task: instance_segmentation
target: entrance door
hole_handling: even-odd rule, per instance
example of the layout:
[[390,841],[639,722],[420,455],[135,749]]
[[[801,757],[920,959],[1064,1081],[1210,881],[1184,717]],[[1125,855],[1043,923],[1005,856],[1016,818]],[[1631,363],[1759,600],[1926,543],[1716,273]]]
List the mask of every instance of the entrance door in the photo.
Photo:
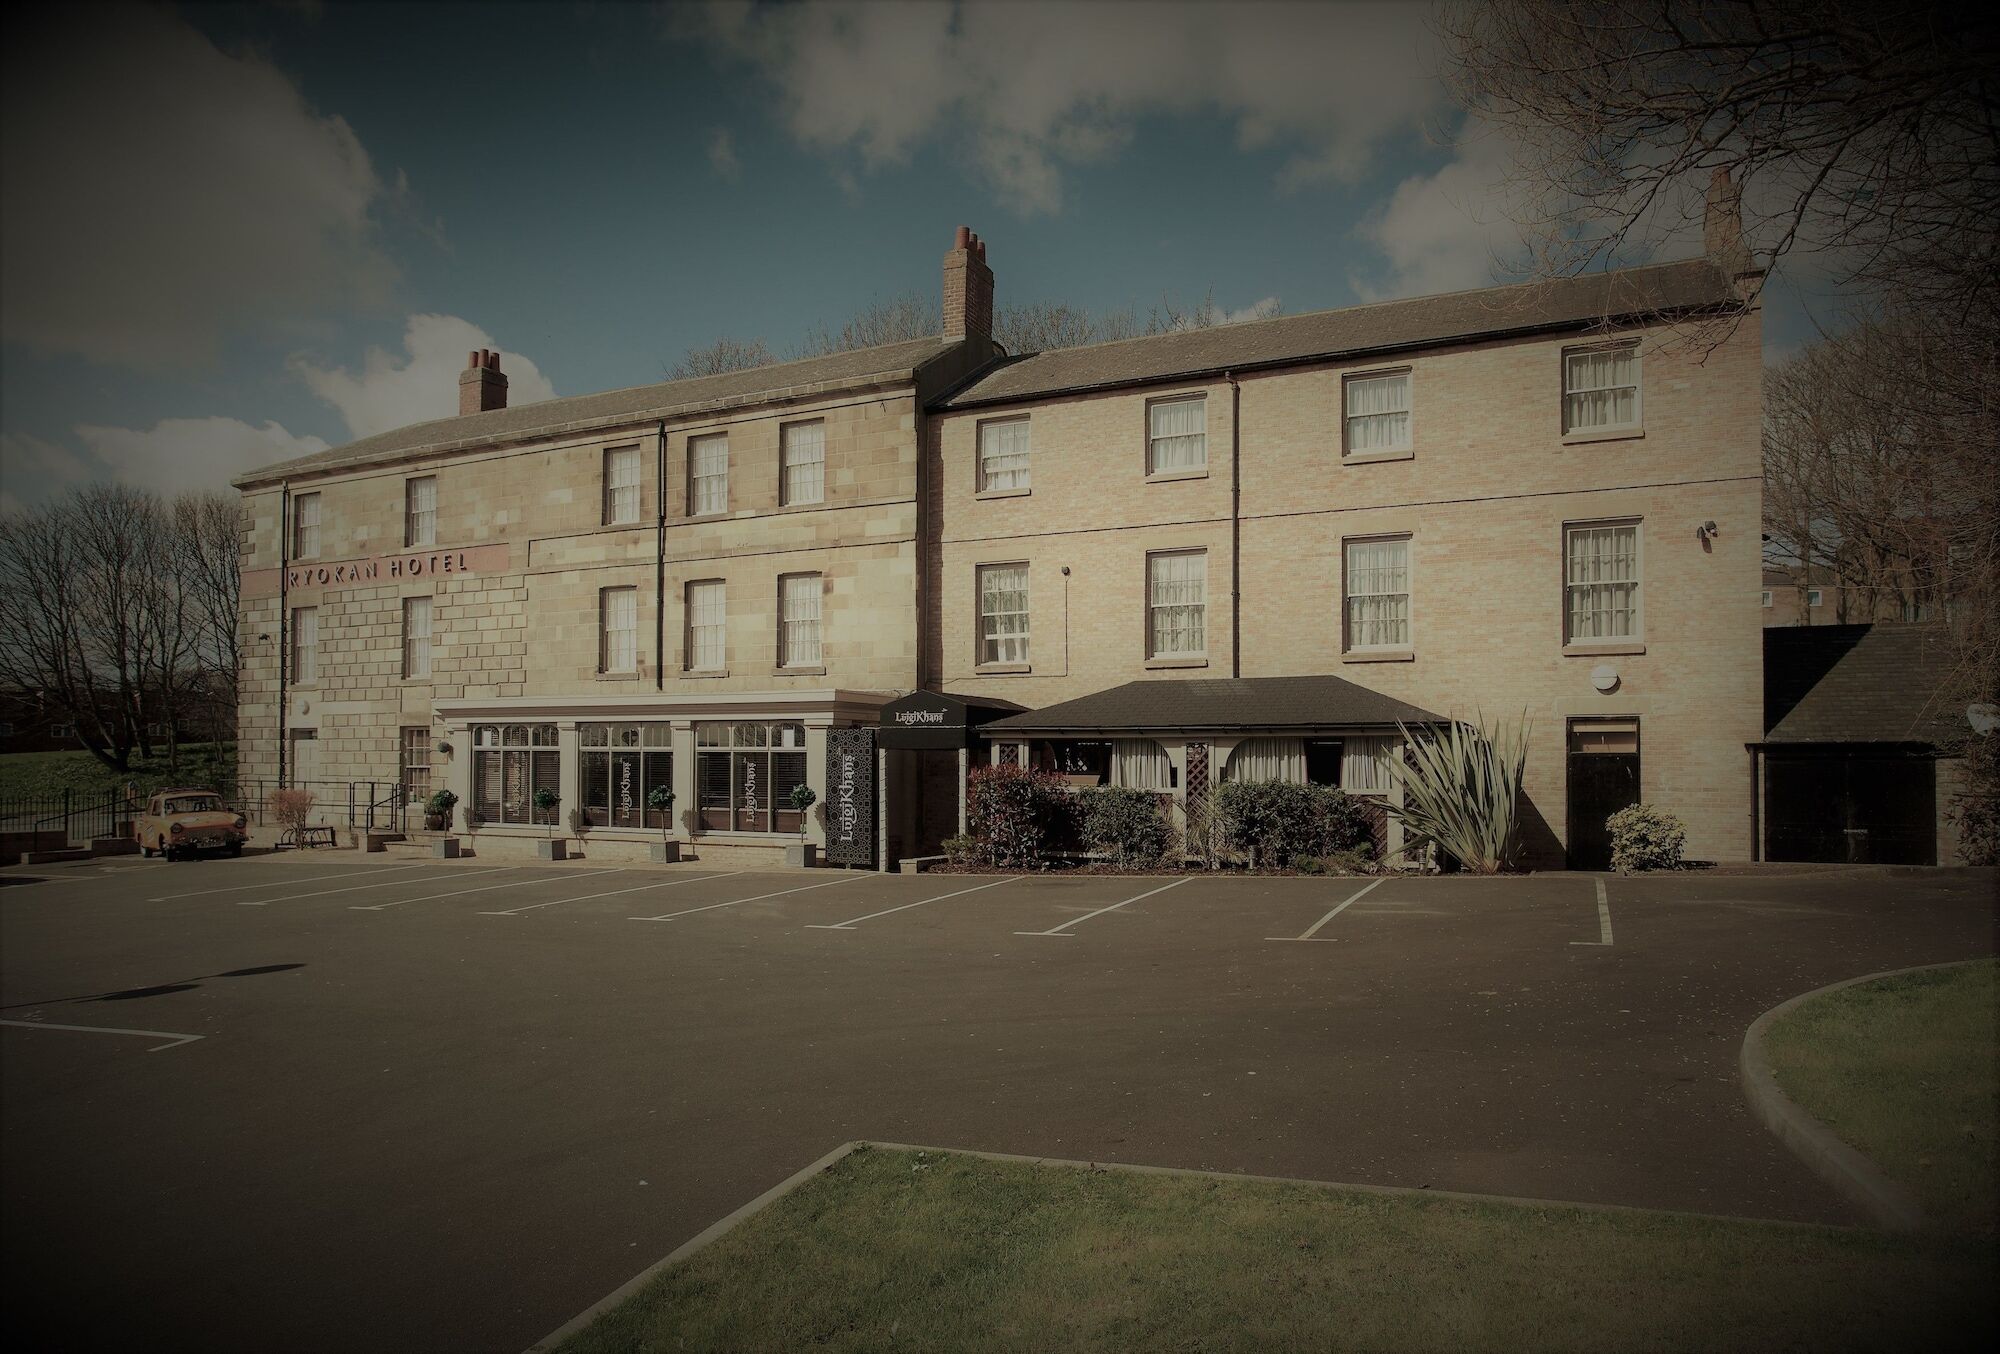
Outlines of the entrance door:
[[1573,720],[1569,725],[1567,789],[1568,811],[1568,863],[1570,868],[1598,870],[1609,868],[1611,851],[1606,821],[1610,815],[1640,802],[1641,771],[1638,720]]

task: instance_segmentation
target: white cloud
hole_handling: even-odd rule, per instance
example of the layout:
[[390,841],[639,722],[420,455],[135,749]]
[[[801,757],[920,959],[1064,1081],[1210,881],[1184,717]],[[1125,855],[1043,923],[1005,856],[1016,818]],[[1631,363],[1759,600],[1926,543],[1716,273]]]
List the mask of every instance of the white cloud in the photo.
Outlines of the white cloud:
[[717,127],[712,129],[708,149],[708,154],[711,166],[718,176],[728,182],[734,183],[740,178],[741,165],[733,143],[733,136],[727,128]]
[[[371,345],[357,375],[344,367],[325,368],[303,355],[293,355],[288,366],[317,395],[340,411],[352,436],[358,438],[428,420],[454,416],[458,411],[458,376],[465,368],[468,351],[499,347],[486,331],[456,316],[421,314],[409,317],[401,355]],[[514,406],[552,398],[555,390],[530,359],[518,353],[502,350],[501,369],[509,378],[508,403]]]
[[1424,8],[1410,4],[1134,3],[1085,6],[1051,2],[912,5],[873,0],[770,7],[720,0],[700,11],[674,11],[672,31],[752,64],[768,78],[786,127],[802,144],[828,154],[854,156],[867,170],[906,162],[917,147],[937,140],[970,156],[975,169],[1027,213],[1061,209],[1064,168],[1103,159],[1124,143],[1144,115],[1214,113],[1234,120],[1243,147],[1283,146],[1291,151],[1279,185],[1351,179],[1366,167],[1378,142],[1414,131],[1443,98]]
[[83,424],[73,430],[80,446],[68,446],[20,433],[0,434],[0,463],[4,463],[0,507],[11,511],[96,480],[114,480],[171,495],[193,490],[226,490],[232,477],[259,466],[325,450],[328,444],[316,436],[296,436],[273,420],[258,427],[236,418],[220,417],[163,419],[147,430]]
[[396,272],[376,240],[371,214],[386,191],[358,138],[342,119],[314,112],[290,78],[258,54],[226,54],[164,6],[69,9],[74,31],[43,35],[32,58],[9,61],[0,174],[0,281],[6,299],[0,331],[6,339],[104,362],[160,369],[203,363],[233,330],[294,324],[305,314],[381,303]]
[[1380,279],[1350,278],[1359,295],[1368,300],[1469,289],[1487,285],[1501,277],[1524,256],[1524,248],[1511,197],[1516,148],[1508,138],[1487,128],[1468,127],[1460,137],[1454,158],[1437,172],[1405,178],[1384,205],[1366,219],[1358,232],[1387,258],[1389,273]]

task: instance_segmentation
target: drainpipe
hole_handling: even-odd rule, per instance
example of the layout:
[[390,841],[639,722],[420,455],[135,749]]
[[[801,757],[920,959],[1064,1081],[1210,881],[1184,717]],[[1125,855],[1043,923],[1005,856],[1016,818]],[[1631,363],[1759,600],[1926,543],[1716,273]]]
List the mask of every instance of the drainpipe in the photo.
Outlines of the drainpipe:
[[291,502],[288,479],[281,484],[280,525],[280,612],[278,620],[279,711],[278,716],[278,784],[281,789],[287,784],[289,646],[289,562]]
[[658,423],[656,457],[656,497],[657,519],[656,552],[656,634],[655,667],[656,690],[664,690],[664,564],[666,517],[666,490],[665,477],[667,436],[664,420]]
[[1240,398],[1240,385],[1231,372],[1226,371],[1222,377],[1231,387],[1231,552],[1230,569],[1231,645],[1231,678],[1241,678],[1241,612],[1240,595],[1241,581],[1240,558],[1241,533],[1240,497],[1241,493]]

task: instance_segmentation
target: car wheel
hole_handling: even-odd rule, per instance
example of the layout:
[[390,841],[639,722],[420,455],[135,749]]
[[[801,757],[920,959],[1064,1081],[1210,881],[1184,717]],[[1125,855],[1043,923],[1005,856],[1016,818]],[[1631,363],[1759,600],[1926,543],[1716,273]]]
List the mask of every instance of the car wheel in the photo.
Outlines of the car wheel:
[[229,855],[233,858],[240,858],[243,853],[243,843],[237,842],[232,844],[228,849]]
[[149,859],[155,856],[155,851],[151,846],[145,845],[142,841],[141,846],[142,857]]

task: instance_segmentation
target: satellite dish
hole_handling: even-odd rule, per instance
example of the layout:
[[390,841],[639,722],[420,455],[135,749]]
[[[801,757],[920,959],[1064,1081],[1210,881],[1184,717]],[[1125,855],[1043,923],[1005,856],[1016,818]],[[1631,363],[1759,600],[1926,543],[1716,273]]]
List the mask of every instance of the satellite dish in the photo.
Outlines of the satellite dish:
[[1609,664],[1600,664],[1593,669],[1590,675],[1593,686],[1600,693],[1609,694],[1616,690],[1620,682],[1620,675],[1616,668]]

